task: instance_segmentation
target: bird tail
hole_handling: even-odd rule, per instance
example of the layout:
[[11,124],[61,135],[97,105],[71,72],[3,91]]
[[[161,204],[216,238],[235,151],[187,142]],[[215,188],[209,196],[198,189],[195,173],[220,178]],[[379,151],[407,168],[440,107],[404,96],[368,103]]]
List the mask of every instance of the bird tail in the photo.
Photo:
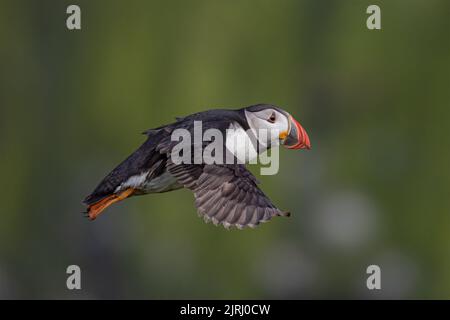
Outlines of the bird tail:
[[86,214],[90,220],[95,220],[97,216],[101,214],[106,208],[115,203],[123,200],[133,195],[136,189],[129,188],[120,192],[108,195],[97,201],[89,204],[87,209]]

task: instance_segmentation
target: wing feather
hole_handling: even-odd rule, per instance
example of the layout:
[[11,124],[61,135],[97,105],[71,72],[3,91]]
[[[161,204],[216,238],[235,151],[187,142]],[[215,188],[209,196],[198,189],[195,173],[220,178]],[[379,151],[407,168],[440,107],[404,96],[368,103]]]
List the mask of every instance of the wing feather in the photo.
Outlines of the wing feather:
[[175,165],[169,160],[167,163],[167,167],[170,173],[182,184],[194,192],[196,206],[200,216],[202,216],[206,222],[212,221],[216,225],[220,224],[227,228],[234,226],[240,229],[247,227],[255,227],[261,223],[269,220],[274,216],[285,216],[289,214],[276,208],[269,199],[258,187],[256,178],[246,169],[244,165],[207,165],[203,164],[195,165],[189,165],[185,164]]

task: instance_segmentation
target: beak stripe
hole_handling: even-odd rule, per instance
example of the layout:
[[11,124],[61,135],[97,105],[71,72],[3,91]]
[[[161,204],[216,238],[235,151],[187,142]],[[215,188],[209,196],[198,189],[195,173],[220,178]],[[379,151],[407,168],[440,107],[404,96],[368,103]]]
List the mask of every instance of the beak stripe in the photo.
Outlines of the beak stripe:
[[287,147],[290,149],[311,149],[311,146],[309,138],[306,132],[302,126],[291,116],[290,118],[294,125],[296,126],[297,132],[298,143],[292,146]]

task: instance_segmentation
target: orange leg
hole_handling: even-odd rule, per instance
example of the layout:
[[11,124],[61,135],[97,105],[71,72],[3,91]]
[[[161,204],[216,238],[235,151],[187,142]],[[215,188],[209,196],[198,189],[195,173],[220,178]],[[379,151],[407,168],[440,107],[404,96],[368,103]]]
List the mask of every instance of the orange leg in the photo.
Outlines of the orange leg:
[[125,190],[118,194],[113,194],[99,201],[88,207],[87,211],[90,220],[95,220],[98,215],[104,210],[111,205],[115,203],[123,200],[130,196],[134,193],[135,189],[131,188]]

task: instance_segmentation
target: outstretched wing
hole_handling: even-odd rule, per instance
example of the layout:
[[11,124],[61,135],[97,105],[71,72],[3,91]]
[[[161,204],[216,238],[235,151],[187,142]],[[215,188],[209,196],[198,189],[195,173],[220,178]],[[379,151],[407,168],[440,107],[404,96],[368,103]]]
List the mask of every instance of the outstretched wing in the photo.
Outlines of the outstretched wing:
[[202,216],[206,222],[212,221],[216,225],[221,224],[226,228],[234,226],[240,229],[247,226],[252,227],[256,227],[259,223],[268,221],[274,216],[289,216],[289,212],[284,212],[275,207],[263,192],[258,187],[256,178],[246,169],[244,165],[202,165],[182,164],[176,165],[168,160],[167,167],[171,174],[182,184],[193,191],[195,196],[195,203],[200,216]]

